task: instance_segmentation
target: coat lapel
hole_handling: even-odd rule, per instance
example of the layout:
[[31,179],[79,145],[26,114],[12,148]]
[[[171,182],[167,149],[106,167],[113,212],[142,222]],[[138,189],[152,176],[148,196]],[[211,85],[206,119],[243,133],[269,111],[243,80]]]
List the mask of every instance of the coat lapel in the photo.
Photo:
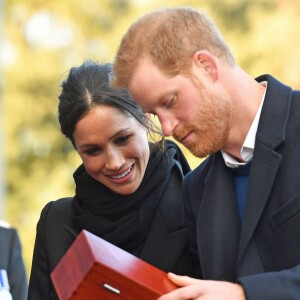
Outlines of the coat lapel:
[[267,91],[260,118],[256,139],[254,154],[249,179],[247,198],[246,202],[245,213],[241,230],[241,238],[239,250],[239,261],[245,252],[251,238],[260,219],[269,198],[281,161],[281,156],[276,150],[284,141],[285,134],[291,103],[291,89],[279,82],[274,78],[268,75],[257,78],[257,81],[268,81]]
[[237,207],[235,202],[232,178],[228,169],[225,165],[221,154],[217,153],[214,158],[211,170],[206,179],[206,184],[203,201],[199,210],[197,229],[198,245],[202,274],[204,279],[227,280],[235,281],[236,268],[235,270],[240,232],[240,225],[238,215]]
[[[253,234],[261,216],[270,194],[281,160],[281,155],[271,150],[261,143],[257,143],[256,149],[259,154],[255,156],[255,158],[252,163],[250,174],[246,204],[244,217],[241,230],[241,237],[239,251],[239,259],[241,258]],[[251,176],[252,173],[256,175]]]

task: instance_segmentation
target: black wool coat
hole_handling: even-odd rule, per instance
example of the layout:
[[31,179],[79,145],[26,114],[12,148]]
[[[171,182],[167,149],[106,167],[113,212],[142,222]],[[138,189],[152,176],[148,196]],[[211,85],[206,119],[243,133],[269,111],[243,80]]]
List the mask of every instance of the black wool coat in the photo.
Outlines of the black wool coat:
[[[165,271],[171,271],[178,274],[194,276],[195,265],[188,247],[186,231],[184,225],[184,210],[181,195],[181,189],[183,176],[180,165],[177,161],[176,166],[177,181],[167,185],[164,192],[165,196],[160,201],[156,210],[146,239],[143,244],[139,257],[145,261]],[[28,299],[31,300],[37,300],[58,299],[55,290],[50,278],[50,274],[71,245],[74,240],[74,236],[66,228],[76,231],[72,226],[72,202],[74,198],[70,197],[57,200],[49,203],[43,208],[37,227],[37,231],[33,257],[32,268],[30,277]]]
[[198,255],[200,277],[206,279],[240,282],[243,286],[248,300],[293,300],[300,299],[300,93],[281,83],[271,76],[265,75],[257,78],[257,82],[267,81],[267,89],[256,136],[254,155],[251,166],[245,211],[242,224],[240,224],[235,198],[232,174],[225,165],[223,158],[220,152],[210,156],[197,168],[185,177],[183,187],[183,196],[186,210],[188,235],[195,253]]

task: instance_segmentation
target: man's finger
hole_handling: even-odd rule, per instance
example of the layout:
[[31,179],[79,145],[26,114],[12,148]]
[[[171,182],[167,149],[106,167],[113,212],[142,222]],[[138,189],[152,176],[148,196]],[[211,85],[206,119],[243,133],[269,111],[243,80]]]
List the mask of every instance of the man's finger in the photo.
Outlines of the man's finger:
[[200,280],[196,279],[186,276],[177,275],[175,274],[170,272],[169,274],[168,272],[168,277],[175,285],[180,286],[185,286],[197,283]]

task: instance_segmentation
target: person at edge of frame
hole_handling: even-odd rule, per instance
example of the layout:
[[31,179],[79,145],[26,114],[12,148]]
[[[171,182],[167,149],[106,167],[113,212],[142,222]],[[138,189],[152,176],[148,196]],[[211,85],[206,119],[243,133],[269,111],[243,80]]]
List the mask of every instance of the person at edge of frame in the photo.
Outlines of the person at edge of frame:
[[[17,229],[10,226],[10,224],[0,219],[0,270],[5,272],[7,276],[9,288],[9,291],[13,299],[18,300],[26,300],[27,298],[28,285],[27,276],[23,259],[22,252],[22,247],[20,239],[18,233]],[[1,286],[2,286],[4,280],[1,272]]]

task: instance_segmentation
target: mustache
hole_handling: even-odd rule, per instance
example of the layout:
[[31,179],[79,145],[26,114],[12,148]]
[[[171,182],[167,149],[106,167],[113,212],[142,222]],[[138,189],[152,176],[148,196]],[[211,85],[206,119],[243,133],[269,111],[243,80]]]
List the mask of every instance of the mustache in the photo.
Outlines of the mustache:
[[193,131],[193,130],[192,126],[188,126],[183,129],[181,128],[177,128],[175,132],[173,134],[173,138],[177,141],[179,142],[185,137],[192,131]]

